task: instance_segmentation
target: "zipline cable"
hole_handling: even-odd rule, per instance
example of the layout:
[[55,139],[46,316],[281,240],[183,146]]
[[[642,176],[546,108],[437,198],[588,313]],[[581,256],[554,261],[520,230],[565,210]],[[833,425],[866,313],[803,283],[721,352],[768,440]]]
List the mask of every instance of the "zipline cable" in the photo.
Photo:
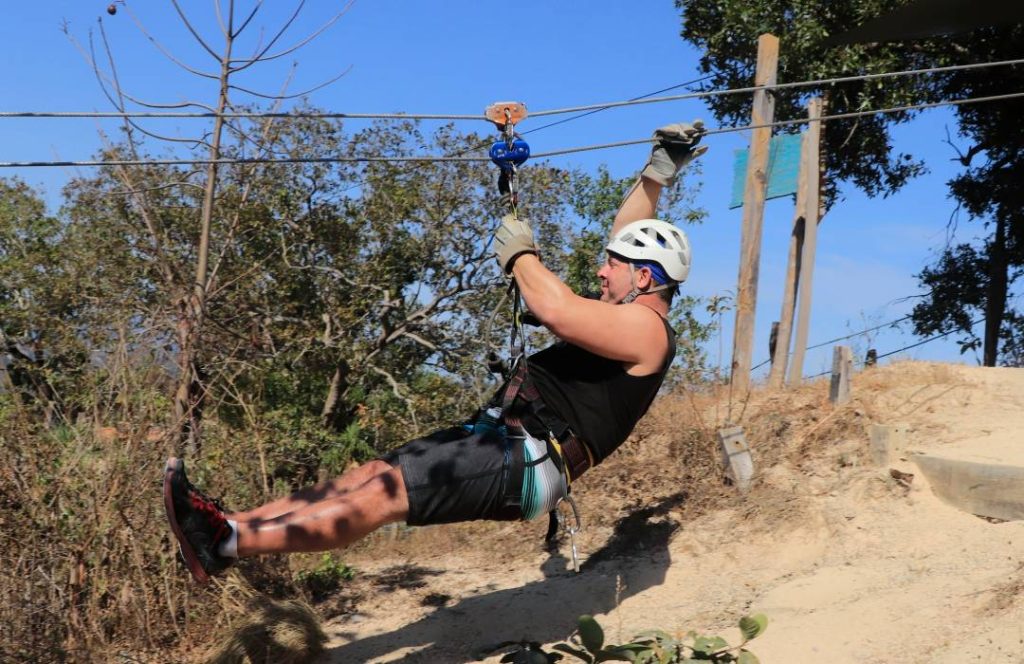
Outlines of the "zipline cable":
[[[906,315],[898,319],[856,332],[840,337],[808,346],[805,350],[810,350],[822,347],[840,341],[846,340],[872,332],[889,326],[893,326],[910,318],[912,315]],[[752,367],[751,372],[771,362],[771,357]],[[788,355],[792,355],[791,351]]]
[[[530,129],[519,133],[522,136],[531,134],[587,116],[597,113],[605,109],[595,109]],[[686,82],[674,85],[633,98],[634,99],[644,99],[671,90],[696,84],[707,80],[714,75],[710,74]],[[469,147],[460,149],[442,156],[449,157],[460,157],[474,151],[488,147],[492,141],[486,141]],[[342,195],[365,184],[365,180],[351,184],[341,191]]]
[[[936,335],[892,351],[883,354],[877,355],[876,360],[884,358],[931,342],[959,332],[964,332],[964,330],[959,329],[955,329],[947,332]],[[819,377],[831,373],[831,369],[820,373],[804,377],[805,380]],[[971,322],[969,327],[973,327],[987,318],[981,317]]]
[[[147,111],[129,111],[125,112],[107,111],[88,112],[82,111],[48,111],[42,112],[0,111],[0,118],[182,118],[213,119],[217,117],[239,119],[309,118],[328,119],[404,119],[427,120],[487,120],[482,114],[368,113],[316,112],[310,113],[278,112],[228,112],[220,114],[213,112]],[[777,84],[770,86],[759,86],[703,91],[652,98],[648,96],[622,101],[617,101],[529,112],[531,117],[540,117],[585,111],[600,110],[626,106],[751,93],[763,90],[776,91],[806,87],[833,85],[840,83],[873,80],[906,76],[948,72],[1024,64],[1024,58],[968,64],[856,75]]]
[[[234,158],[214,160],[198,159],[107,160],[12,162],[0,162],[0,168],[23,168],[59,166],[68,167],[171,165],[248,164],[257,163],[328,163],[361,162],[490,162],[490,157],[437,156],[382,157],[378,156],[350,157],[292,158]],[[762,128],[771,128],[861,117],[879,114],[887,114],[947,106],[955,106],[990,102],[1024,97],[1024,92],[952,100],[947,100],[879,109],[842,113],[822,116],[813,120],[803,118],[736,127],[723,127],[707,130],[705,136],[745,131]],[[536,159],[654,142],[653,138],[648,138],[569,148],[533,154],[531,158]]]

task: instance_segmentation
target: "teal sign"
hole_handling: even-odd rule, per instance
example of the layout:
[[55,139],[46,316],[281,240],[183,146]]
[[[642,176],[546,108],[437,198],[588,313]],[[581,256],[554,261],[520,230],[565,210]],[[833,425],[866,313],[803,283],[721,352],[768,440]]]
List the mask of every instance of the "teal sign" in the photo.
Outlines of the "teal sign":
[[[802,134],[784,134],[771,138],[768,165],[768,182],[766,200],[793,194],[797,192],[801,152]],[[742,207],[749,150],[743,149],[735,151],[733,187],[730,209]]]

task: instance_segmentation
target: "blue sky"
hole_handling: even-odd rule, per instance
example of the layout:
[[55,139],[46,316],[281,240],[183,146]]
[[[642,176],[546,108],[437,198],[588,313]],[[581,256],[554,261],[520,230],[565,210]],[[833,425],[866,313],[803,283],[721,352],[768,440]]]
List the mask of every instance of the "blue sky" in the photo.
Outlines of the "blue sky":
[[[393,0],[358,0],[326,34],[291,57],[252,70],[240,84],[270,93],[277,92],[292,62],[299,62],[291,90],[303,90],[346,70],[340,81],[310,96],[314,106],[342,112],[478,113],[492,101],[516,99],[537,110],[627,99],[697,78],[698,53],[679,38],[680,16],[671,1],[559,3],[533,0],[504,4],[464,0],[434,3]],[[908,315],[919,290],[914,276],[943,248],[953,206],[944,184],[955,172],[952,149],[942,141],[956,126],[950,111],[928,111],[896,131],[896,147],[925,160],[931,171],[889,199],[870,198],[851,188],[820,225],[810,336],[811,345]],[[142,98],[163,102],[214,98],[214,84],[188,75],[158,53],[123,10],[113,17],[106,15],[107,0],[50,0],[32,3],[7,3],[0,35],[5,45],[0,81],[4,94],[0,111],[111,110],[83,58],[62,31],[63,24],[85,46],[100,16],[117,57],[123,86]],[[695,262],[686,290],[697,295],[734,294],[738,270],[740,210],[728,210],[734,150],[744,147],[750,135],[738,133],[709,137],[698,203],[711,214],[702,226],[689,229]],[[609,110],[530,135],[534,152],[643,137],[660,124],[699,117],[716,124],[698,99]],[[90,158],[100,144],[97,129],[116,132],[116,121],[85,119],[0,119],[0,161]],[[793,206],[791,198],[768,202],[764,224],[754,363],[766,360],[769,325],[778,318]],[[181,26],[169,3],[150,1],[130,3],[145,27],[185,62],[210,69],[213,63]],[[555,157],[554,164],[592,169],[605,162],[615,176],[626,176],[643,164],[647,148],[636,146]],[[60,188],[73,173],[67,168],[0,171],[0,176],[17,175],[45,191],[50,202],[58,201]],[[905,327],[851,340],[857,357],[872,346],[882,354],[917,341]],[[281,43],[291,45],[345,4],[314,0]],[[896,357],[975,363],[975,355],[961,355],[951,339],[917,347]],[[211,2],[181,1],[201,32],[215,39],[216,25]],[[256,20],[267,26],[278,26],[293,1],[273,0]],[[831,366],[831,347],[809,351],[804,373],[817,373]],[[170,132],[193,132],[201,121],[171,120],[157,127]],[[721,341],[723,366],[729,363],[733,320],[727,315]],[[981,225],[960,220],[958,240],[970,240]],[[484,123],[465,122],[463,130],[490,131]],[[719,358],[717,339],[709,350],[714,361]],[[534,128],[551,118],[533,120]]]

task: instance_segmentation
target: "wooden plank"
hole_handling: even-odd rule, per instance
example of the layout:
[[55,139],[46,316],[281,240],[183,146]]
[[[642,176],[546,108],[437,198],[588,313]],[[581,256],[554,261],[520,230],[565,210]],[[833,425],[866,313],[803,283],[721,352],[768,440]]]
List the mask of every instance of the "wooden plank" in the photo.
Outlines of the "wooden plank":
[[853,368],[852,361],[852,352],[849,346],[835,346],[834,350],[830,389],[830,400],[833,405],[842,405],[849,401],[851,389],[851,380]]
[[768,387],[777,388],[782,387],[788,366],[796,299],[800,278],[800,266],[805,224],[803,213],[806,206],[807,186],[807,173],[810,163],[817,169],[817,160],[812,159],[808,152],[808,142],[806,132],[801,140],[801,161],[796,198],[796,205],[789,247],[786,275],[784,285],[782,305],[776,343],[772,356],[772,363],[768,378]]
[[799,309],[792,361],[790,369],[788,384],[794,386],[801,384],[804,360],[806,352],[812,295],[813,276],[816,248],[817,227],[821,215],[820,204],[820,138],[821,122],[815,120],[822,115],[822,102],[820,98],[814,98],[808,101],[808,116],[810,120],[806,136],[808,161],[801,168],[801,173],[806,169],[807,179],[806,184],[807,188],[802,215],[805,221],[802,250],[800,262],[799,295]]
[[[730,381],[738,397],[743,400],[750,386],[750,376],[754,337],[754,322],[764,208],[767,185],[767,165],[772,131],[770,127],[753,129],[747,168],[744,196],[740,259],[737,293],[737,306]],[[776,84],[779,39],[772,34],[762,34],[758,40],[758,55],[754,82],[756,86],[772,86]],[[758,90],[753,96],[752,126],[772,123],[774,119],[774,97],[765,90]]]

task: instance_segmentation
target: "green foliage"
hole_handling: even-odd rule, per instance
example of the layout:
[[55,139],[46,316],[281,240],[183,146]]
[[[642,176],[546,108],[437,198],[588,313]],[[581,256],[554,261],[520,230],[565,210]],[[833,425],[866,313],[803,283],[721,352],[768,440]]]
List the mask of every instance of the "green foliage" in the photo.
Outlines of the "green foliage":
[[[951,155],[966,169],[949,183],[949,193],[969,216],[983,222],[986,235],[969,250],[951,245],[940,251],[936,262],[917,276],[927,291],[912,313],[916,333],[923,336],[935,331],[960,332],[963,350],[984,347],[984,364],[1018,363],[1024,343],[1024,318],[1014,305],[1014,285],[1024,268],[1024,203],[1019,184],[1024,168],[1024,136],[1018,126],[1024,103],[1020,98],[1000,101],[957,106],[958,136],[935,136],[932,140],[949,142]],[[778,79],[781,83],[1012,59],[1017,57],[1024,29],[1021,25],[979,29],[927,39],[828,47],[825,40],[905,4],[899,0],[728,0],[713,3],[676,0],[683,14],[682,37],[702,50],[701,70],[712,75],[705,88],[743,88],[752,84],[758,35],[768,32],[780,38]],[[1021,68],[963,70],[930,75],[851,81],[774,93],[776,119],[793,119],[806,116],[802,107],[809,95],[824,97],[826,115],[1000,94],[1019,89],[1024,80]],[[892,127],[910,120],[919,110],[830,121],[823,125],[824,186],[827,207],[837,202],[840,182],[849,181],[871,196],[892,194],[926,168],[910,154],[893,154]],[[748,123],[751,101],[750,95],[721,95],[707,100],[720,122]],[[988,319],[982,339],[965,324],[966,318]]]
[[737,646],[730,646],[726,640],[718,636],[703,636],[691,631],[677,636],[661,630],[648,630],[637,635],[627,643],[616,645],[606,644],[602,628],[592,616],[584,615],[579,617],[577,631],[570,641],[557,644],[551,647],[560,653],[564,653],[584,662],[626,661],[641,664],[677,664],[701,661],[726,663],[757,664],[758,660],[754,654],[745,648],[746,644],[764,632],[767,626],[767,617],[762,614],[744,617],[738,622],[744,640]]
[[[758,36],[769,32],[780,39],[778,80],[783,83],[913,68],[924,63],[948,64],[953,55],[944,55],[932,60],[923,53],[909,52],[902,44],[877,44],[829,48],[824,44],[826,37],[841,33],[900,4],[891,0],[786,0],[778,3],[768,0],[732,0],[705,4],[694,0],[676,0],[683,15],[682,37],[702,50],[700,66],[703,73],[714,75],[704,86],[708,89],[752,86]],[[925,168],[906,154],[891,155],[890,123],[906,122],[912,116],[911,112],[827,122],[822,128],[827,176],[824,181],[829,206],[836,199],[839,181],[850,181],[870,195],[893,193]],[[939,92],[933,80],[908,77],[876,81],[851,81],[816,89],[812,87],[775,93],[775,113],[777,120],[807,117],[803,106],[809,96],[825,94],[827,98],[826,110],[830,114],[911,104],[934,99]],[[719,121],[741,124],[750,122],[751,95],[722,95],[707,100]],[[799,131],[798,126],[781,131]],[[924,51],[934,42],[925,42]]]
[[338,591],[344,582],[352,580],[355,576],[355,570],[329,553],[323,553],[315,567],[297,572],[294,577],[297,584],[306,589],[316,601]]

